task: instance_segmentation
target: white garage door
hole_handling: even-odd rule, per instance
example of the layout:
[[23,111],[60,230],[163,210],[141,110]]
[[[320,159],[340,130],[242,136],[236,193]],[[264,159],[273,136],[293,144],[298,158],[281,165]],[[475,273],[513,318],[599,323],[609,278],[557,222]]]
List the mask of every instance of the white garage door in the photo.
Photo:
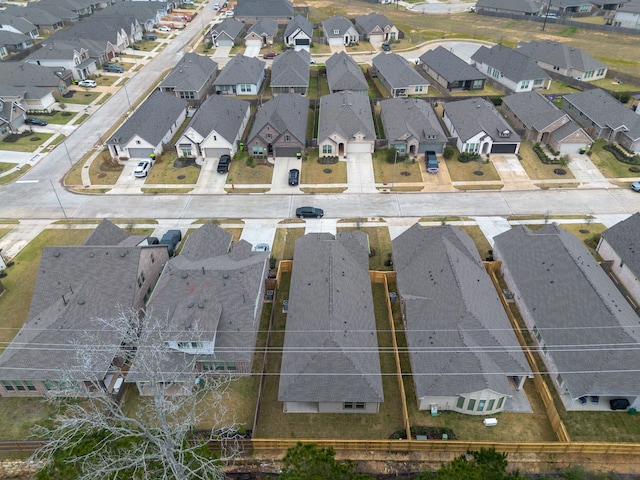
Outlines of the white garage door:
[[342,38],[330,38],[328,41],[329,46],[344,45],[344,39]]
[[373,153],[373,144],[369,142],[349,142],[347,146],[347,153]]
[[588,146],[584,144],[573,144],[567,143],[565,144],[561,144],[560,147],[560,152],[563,153],[579,153],[581,148],[584,148]]
[[246,46],[261,46],[262,44],[262,43],[261,39],[247,39],[245,43]]
[[130,158],[149,158],[150,154],[154,152],[152,148],[129,148],[128,151]]
[[226,154],[230,154],[230,150],[227,148],[208,148],[204,149],[205,158],[219,158],[221,155]]

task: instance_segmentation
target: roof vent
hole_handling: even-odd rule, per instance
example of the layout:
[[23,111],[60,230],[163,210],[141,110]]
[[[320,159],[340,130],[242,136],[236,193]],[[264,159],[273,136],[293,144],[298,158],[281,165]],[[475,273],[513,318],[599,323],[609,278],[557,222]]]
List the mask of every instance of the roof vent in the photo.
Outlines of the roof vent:
[[126,256],[126,252],[125,251],[121,251],[119,255],[120,255],[121,258],[124,258]]
[[82,299],[80,299],[76,302],[80,305],[84,305],[85,303],[86,302]]
[[188,277],[188,273],[187,272],[183,272],[181,276],[184,280],[185,279]]
[[228,272],[224,272],[223,274],[223,278],[226,279],[230,278],[229,277],[229,273]]
[[60,252],[58,251],[56,251],[53,253],[54,257],[58,257],[60,256]]

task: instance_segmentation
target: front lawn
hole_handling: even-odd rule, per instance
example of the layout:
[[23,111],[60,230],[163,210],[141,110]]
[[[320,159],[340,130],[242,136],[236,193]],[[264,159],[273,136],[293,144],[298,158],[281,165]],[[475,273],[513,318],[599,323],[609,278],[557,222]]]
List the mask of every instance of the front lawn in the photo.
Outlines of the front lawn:
[[[389,149],[380,149],[375,152],[372,157],[375,181],[377,183],[385,184],[402,183],[422,183],[423,181],[420,169],[419,162],[415,159],[408,159],[404,160],[400,159],[395,162],[389,162],[388,159],[389,152],[394,155],[395,161],[395,152]],[[397,157],[401,157],[400,153]]]
[[226,182],[227,184],[240,185],[258,185],[271,184],[273,172],[273,165],[265,160],[257,160],[249,156],[247,152],[239,152],[234,157],[229,167],[229,171]]
[[594,164],[603,174],[606,178],[621,178],[636,177],[640,174],[628,171],[631,165],[618,161],[613,154],[603,149],[608,143],[604,140],[596,140],[592,146],[591,149],[590,159]]
[[0,143],[0,150],[4,150],[20,152],[35,152],[36,149],[46,141],[53,136],[53,134],[37,132],[27,131],[19,134],[12,134],[6,137]]
[[445,160],[452,182],[461,181],[466,182],[489,181],[501,181],[500,177],[492,163],[483,157],[478,161],[472,161],[465,163],[458,161],[458,156],[456,153],[451,159]]
[[200,167],[195,164],[195,160],[186,161],[178,158],[177,152],[165,152],[157,157],[145,181],[145,184],[188,185],[196,184],[200,173]]
[[98,92],[91,91],[87,88],[82,88],[75,90],[68,90],[73,93],[71,97],[66,97],[63,99],[65,103],[88,105],[97,99],[102,93]]
[[535,180],[556,179],[560,178],[554,172],[554,170],[560,167],[564,167],[563,169],[567,173],[561,178],[566,179],[575,179],[575,178],[570,169],[562,165],[550,165],[542,163],[536,154],[533,149],[533,145],[531,141],[522,142],[519,150],[519,154],[521,157],[521,163],[530,179]]
[[[89,170],[90,181],[92,185],[115,185],[121,174],[124,167],[116,162],[118,161],[113,160],[107,149],[104,149],[91,163]],[[79,163],[74,167],[74,171],[80,173],[83,167]],[[81,185],[82,181],[75,183]]]
[[301,180],[300,184],[342,184],[347,183],[347,169],[346,162],[340,161],[334,164],[320,164],[318,161],[318,148],[306,149],[306,156],[302,163]]

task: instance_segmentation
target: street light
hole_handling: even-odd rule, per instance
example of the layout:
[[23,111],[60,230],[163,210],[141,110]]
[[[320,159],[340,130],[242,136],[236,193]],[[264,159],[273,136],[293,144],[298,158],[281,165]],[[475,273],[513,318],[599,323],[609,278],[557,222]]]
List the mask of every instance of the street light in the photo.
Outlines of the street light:
[[72,167],[74,166],[72,159],[70,155],[70,153],[66,144],[66,141],[63,141],[62,143],[65,149],[67,156]]
[[128,93],[126,86],[126,83],[121,84],[123,85],[124,90],[127,100],[129,107],[130,112],[132,110],[131,103],[129,98]]
[[60,206],[62,211],[66,221],[67,220],[68,220],[65,210],[58,195],[53,183],[51,179],[49,179],[51,185],[57,200],[59,205]]

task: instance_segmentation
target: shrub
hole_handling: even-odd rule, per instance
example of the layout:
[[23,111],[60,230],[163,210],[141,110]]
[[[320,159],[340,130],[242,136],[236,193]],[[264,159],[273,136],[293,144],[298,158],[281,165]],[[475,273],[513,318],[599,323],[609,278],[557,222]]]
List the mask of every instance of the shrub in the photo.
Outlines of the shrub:
[[613,154],[616,159],[621,162],[632,165],[640,165],[640,155],[633,155],[621,146],[617,144],[608,144],[603,147],[603,149]]
[[538,142],[533,147],[534,151],[540,160],[543,164],[552,165],[560,165],[567,163],[561,158],[551,158],[546,154]]
[[251,156],[249,156],[246,161],[246,166],[249,167],[253,167],[254,165],[254,158]]
[[618,92],[612,95],[622,103],[625,104],[629,101],[631,96],[629,92]]
[[326,156],[324,157],[319,157],[318,159],[318,163],[324,165],[332,165],[338,163],[339,159],[337,156]]
[[452,159],[455,154],[455,148],[450,146],[448,146],[444,148],[443,153],[443,158],[446,160]]
[[462,163],[467,163],[473,161],[477,161],[481,159],[481,157],[478,153],[462,152],[458,157],[458,161]]

